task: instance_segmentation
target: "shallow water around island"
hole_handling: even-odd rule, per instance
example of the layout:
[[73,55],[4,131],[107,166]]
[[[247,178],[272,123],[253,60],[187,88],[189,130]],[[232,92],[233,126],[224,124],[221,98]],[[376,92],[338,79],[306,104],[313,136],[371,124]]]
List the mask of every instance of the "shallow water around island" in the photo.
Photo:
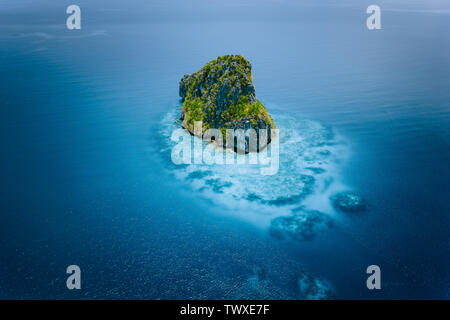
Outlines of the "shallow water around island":
[[[211,299],[436,298],[448,297],[449,271],[449,190],[450,74],[448,22],[442,15],[401,12],[385,12],[386,27],[378,33],[367,33],[358,10],[339,13],[332,10],[325,20],[320,10],[314,13],[318,19],[291,19],[193,22],[183,20],[142,24],[130,21],[87,24],[76,37],[51,24],[1,25],[0,32],[2,76],[2,139],[3,151],[0,237],[0,298],[90,298]],[[227,53],[240,53],[252,63],[256,94],[270,112],[280,130],[280,167],[277,175],[263,177],[255,166],[236,167],[192,165],[175,166],[170,159],[172,144],[170,133],[175,129],[179,105],[178,81],[184,74],[196,71],[206,62]],[[354,191],[367,201],[366,211],[356,213],[342,212],[333,207],[329,197],[341,191]],[[73,293],[65,289],[66,266],[77,263],[83,270],[83,291]],[[366,267],[373,264],[381,266],[383,290],[376,292],[366,290]]]

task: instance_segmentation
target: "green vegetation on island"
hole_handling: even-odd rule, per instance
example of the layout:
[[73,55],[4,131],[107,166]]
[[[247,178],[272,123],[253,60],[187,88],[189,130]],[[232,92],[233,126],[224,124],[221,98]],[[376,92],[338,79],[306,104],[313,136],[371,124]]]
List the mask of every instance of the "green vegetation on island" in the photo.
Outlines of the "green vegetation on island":
[[194,135],[194,121],[202,121],[202,133],[209,129],[220,129],[223,135],[226,129],[255,129],[258,133],[260,129],[268,129],[268,142],[270,142],[271,130],[276,128],[275,124],[264,106],[256,97],[251,70],[251,64],[240,55],[225,55],[207,63],[203,68],[192,74],[187,74],[181,79],[179,93],[183,103],[181,107],[182,111],[180,117],[183,127]]

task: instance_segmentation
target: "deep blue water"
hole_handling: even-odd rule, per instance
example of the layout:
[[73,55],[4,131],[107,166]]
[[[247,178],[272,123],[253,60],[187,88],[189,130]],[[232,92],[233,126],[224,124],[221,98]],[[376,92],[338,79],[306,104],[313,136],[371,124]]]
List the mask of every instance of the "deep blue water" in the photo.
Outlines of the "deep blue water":
[[[313,7],[298,10],[299,17],[284,18],[285,10],[275,11],[272,20],[257,11],[253,20],[242,13],[233,18],[214,10],[202,19],[184,19],[161,14],[162,19],[137,15],[136,21],[116,12],[117,23],[89,10],[82,31],[67,31],[64,24],[53,22],[54,11],[31,23],[5,19],[0,26],[1,106],[1,131],[0,298],[145,298],[152,299],[307,298],[298,288],[298,280],[307,275],[332,292],[329,298],[450,298],[450,203],[450,44],[448,12],[383,11],[383,30],[369,32],[365,27],[364,4],[350,9]],[[276,120],[281,132],[287,132],[281,142],[280,173],[273,177],[254,176],[248,170],[236,176],[219,167],[207,168],[215,179],[189,179],[189,174],[206,168],[174,166],[170,160],[170,134],[179,109],[178,82],[184,74],[196,71],[207,62],[223,54],[241,54],[252,63],[256,94]],[[272,218],[285,215],[300,205],[327,213],[335,223],[309,241],[272,237],[268,227]],[[367,199],[368,210],[355,216],[336,211],[330,206],[325,186],[332,185],[331,190],[352,190]],[[312,192],[293,206],[260,203],[248,199],[251,193],[263,198],[301,193],[309,186]],[[82,291],[66,290],[66,266],[77,263],[82,269]],[[373,264],[382,267],[382,290],[370,292],[366,287],[366,267]],[[324,173],[307,175],[314,181],[304,186],[298,179],[304,173],[296,161],[324,168]]]

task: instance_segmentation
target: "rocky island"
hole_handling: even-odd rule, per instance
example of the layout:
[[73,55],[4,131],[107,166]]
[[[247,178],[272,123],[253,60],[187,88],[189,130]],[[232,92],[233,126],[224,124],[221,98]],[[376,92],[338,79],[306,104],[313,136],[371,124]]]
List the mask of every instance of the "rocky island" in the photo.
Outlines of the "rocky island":
[[[263,104],[257,100],[251,71],[252,67],[250,63],[240,55],[226,55],[209,62],[197,72],[184,75],[180,82],[179,92],[182,102],[180,118],[183,127],[193,135],[201,137],[209,129],[219,129],[223,138],[223,148],[232,146],[226,143],[228,129],[234,130],[239,129],[254,129],[258,137],[258,144],[255,151],[250,147],[247,139],[245,143],[245,148],[238,148],[233,144],[234,151],[257,152],[262,150],[270,143],[273,132],[271,130],[276,128],[274,123]],[[194,124],[198,121],[202,121],[201,132],[194,130]],[[266,139],[259,139],[261,129],[267,130]]]

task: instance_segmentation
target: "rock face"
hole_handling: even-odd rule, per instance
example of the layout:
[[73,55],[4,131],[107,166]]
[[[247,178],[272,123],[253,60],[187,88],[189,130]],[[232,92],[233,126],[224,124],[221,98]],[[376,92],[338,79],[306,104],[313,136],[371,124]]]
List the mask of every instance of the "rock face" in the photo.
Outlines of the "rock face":
[[[209,62],[205,66],[195,73],[183,76],[180,82],[179,93],[182,100],[180,119],[183,127],[191,133],[199,136],[209,129],[219,129],[223,136],[223,145],[229,148],[231,144],[225,145],[227,140],[226,129],[255,129],[259,136],[261,129],[267,129],[267,140],[259,139],[259,145],[256,150],[249,148],[248,139],[242,148],[234,146],[235,151],[260,151],[270,143],[272,135],[271,129],[275,129],[275,124],[262,103],[257,100],[254,86],[252,82],[251,64],[240,55],[226,55]],[[194,125],[195,121],[202,121],[201,132],[194,132]]]

